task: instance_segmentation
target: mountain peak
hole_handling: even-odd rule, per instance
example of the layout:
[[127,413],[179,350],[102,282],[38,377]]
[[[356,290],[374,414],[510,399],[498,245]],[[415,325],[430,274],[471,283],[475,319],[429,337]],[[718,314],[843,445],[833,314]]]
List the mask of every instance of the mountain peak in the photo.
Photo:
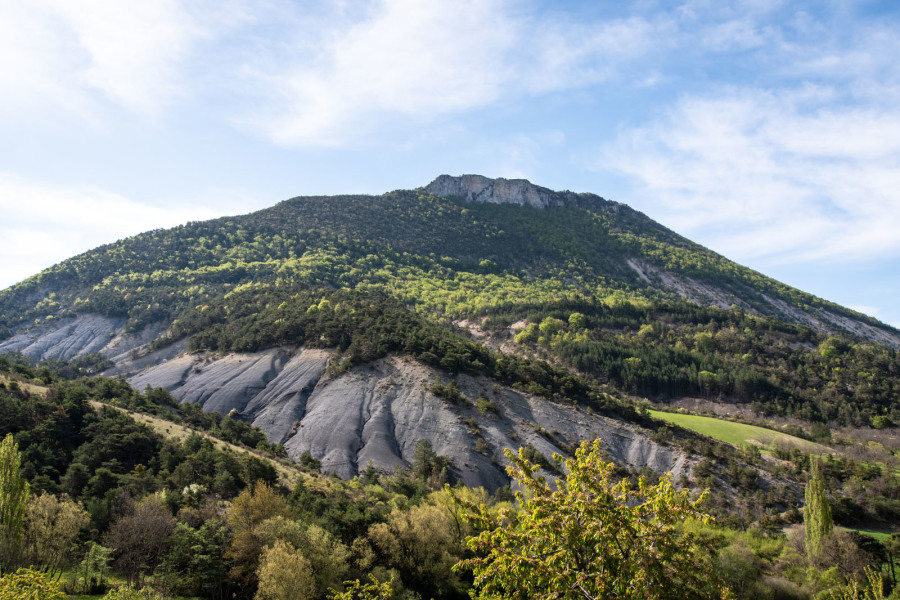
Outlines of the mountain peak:
[[423,189],[428,192],[443,197],[457,197],[470,202],[527,205],[542,209],[547,207],[563,205],[570,196],[576,196],[571,192],[558,192],[536,185],[525,179],[490,178],[472,174],[457,176],[445,175],[438,177]]

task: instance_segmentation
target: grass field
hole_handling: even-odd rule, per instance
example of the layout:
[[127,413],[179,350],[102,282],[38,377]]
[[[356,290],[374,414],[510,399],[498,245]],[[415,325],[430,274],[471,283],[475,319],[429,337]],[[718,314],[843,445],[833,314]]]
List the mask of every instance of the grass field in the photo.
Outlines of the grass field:
[[870,536],[883,543],[887,541],[890,538],[891,532],[869,530],[865,529],[845,528],[852,531],[856,531]]
[[776,441],[798,448],[804,451],[819,454],[830,453],[831,449],[823,445],[779,432],[771,429],[709,417],[687,414],[658,411],[651,410],[650,413],[653,417],[719,440],[738,446],[745,443],[752,443],[758,445],[763,449],[771,449]]

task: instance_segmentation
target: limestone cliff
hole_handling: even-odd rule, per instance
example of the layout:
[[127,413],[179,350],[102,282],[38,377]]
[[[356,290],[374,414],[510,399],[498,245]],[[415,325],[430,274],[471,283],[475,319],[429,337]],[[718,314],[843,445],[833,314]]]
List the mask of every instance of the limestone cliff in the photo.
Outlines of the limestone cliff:
[[526,205],[541,209],[553,206],[563,206],[567,200],[577,198],[577,195],[571,192],[556,192],[534,184],[524,179],[489,178],[479,175],[465,175],[459,176],[441,175],[424,188],[427,192],[444,197],[458,197],[471,202]]

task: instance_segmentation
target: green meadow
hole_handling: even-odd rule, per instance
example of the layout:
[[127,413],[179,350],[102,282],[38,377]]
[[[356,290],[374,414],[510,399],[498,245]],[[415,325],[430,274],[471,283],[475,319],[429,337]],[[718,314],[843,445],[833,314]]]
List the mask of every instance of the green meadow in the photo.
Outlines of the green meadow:
[[754,443],[765,449],[771,449],[776,442],[796,447],[804,451],[818,454],[832,452],[825,446],[771,429],[709,417],[680,413],[675,413],[651,410],[650,414],[655,418],[659,419],[736,446],[747,443]]

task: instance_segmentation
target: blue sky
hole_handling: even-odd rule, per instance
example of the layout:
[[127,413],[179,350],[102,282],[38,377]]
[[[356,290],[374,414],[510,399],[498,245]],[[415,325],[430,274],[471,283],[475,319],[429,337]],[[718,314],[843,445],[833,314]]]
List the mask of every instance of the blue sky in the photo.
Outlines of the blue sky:
[[109,0],[0,0],[0,273],[2,288],[81,251],[152,228],[259,209],[296,195],[381,192],[424,185],[441,173],[523,177],[550,188],[592,192],[630,205],[688,237],[777,279],[900,327],[900,6],[894,1],[686,1],[385,0],[374,2],[259,0],[158,0],[150,3]]

